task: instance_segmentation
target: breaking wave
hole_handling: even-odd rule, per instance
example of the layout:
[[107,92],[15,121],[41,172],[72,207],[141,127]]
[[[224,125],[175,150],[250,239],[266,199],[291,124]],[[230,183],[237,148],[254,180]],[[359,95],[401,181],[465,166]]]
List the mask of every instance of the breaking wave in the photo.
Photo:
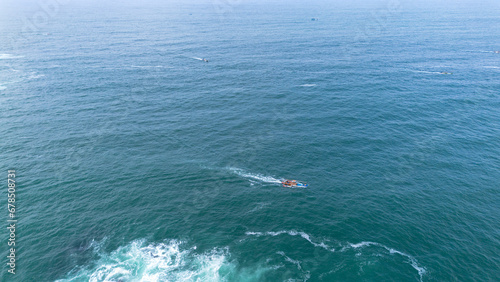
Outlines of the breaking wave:
[[166,243],[152,244],[146,244],[145,240],[137,240],[108,254],[102,253],[96,248],[99,253],[100,259],[95,263],[96,267],[76,269],[65,278],[57,281],[61,282],[70,281],[223,281],[227,280],[226,275],[230,274],[235,266],[227,259],[229,254],[227,249],[214,249],[208,252],[199,254],[195,253],[196,247],[190,248],[183,248],[183,242],[175,240]]

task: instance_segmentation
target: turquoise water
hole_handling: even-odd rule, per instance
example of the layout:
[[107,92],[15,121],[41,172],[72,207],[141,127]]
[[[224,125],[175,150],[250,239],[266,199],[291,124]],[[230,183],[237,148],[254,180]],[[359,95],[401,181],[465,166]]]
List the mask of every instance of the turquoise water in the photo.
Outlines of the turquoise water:
[[[500,53],[500,5],[493,2],[418,5],[402,1],[381,1],[370,5],[330,3],[259,4],[242,1],[215,1],[202,4],[116,3],[86,4],[62,1],[47,12],[38,5],[0,4],[0,142],[2,150],[0,171],[17,170],[17,274],[11,276],[2,262],[1,281],[427,281],[500,281]],[[307,189],[282,188],[278,182],[285,177],[308,182]],[[8,232],[4,230],[0,236],[5,263]],[[1,220],[8,220],[5,209]],[[26,19],[35,23],[26,27]]]

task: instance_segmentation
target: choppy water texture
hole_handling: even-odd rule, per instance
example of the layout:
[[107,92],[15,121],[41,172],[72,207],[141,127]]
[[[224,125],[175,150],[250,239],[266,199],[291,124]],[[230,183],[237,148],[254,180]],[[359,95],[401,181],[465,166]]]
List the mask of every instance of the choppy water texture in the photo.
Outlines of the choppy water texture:
[[[80,4],[62,0],[50,14],[37,5],[18,5],[3,2],[0,20],[0,116],[1,171],[17,169],[18,236],[17,273],[13,278],[2,263],[1,281],[473,281],[500,281],[500,52],[500,6],[495,2],[414,5],[404,1],[381,1],[366,7],[357,3],[259,4],[242,1],[216,1],[205,4],[109,3]],[[282,188],[278,182],[285,177],[308,182],[309,188]],[[7,231],[0,232],[3,262],[7,253]],[[27,27],[23,18],[34,21],[34,27]]]

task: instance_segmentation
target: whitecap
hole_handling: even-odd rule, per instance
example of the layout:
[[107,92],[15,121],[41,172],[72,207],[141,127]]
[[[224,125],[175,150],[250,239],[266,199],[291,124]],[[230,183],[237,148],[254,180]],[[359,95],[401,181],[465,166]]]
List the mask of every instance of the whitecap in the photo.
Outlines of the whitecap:
[[0,54],[0,60],[5,59],[13,59],[22,58],[25,56],[18,56],[11,54]]
[[303,87],[314,87],[318,85],[315,84],[303,84],[299,86]]
[[219,270],[224,267],[231,269],[234,268],[231,263],[227,261],[228,249],[216,249],[200,254],[194,252],[195,248],[187,249],[183,248],[184,242],[174,240],[164,243],[146,245],[145,240],[136,240],[125,246],[121,247],[110,253],[104,253],[98,251],[100,258],[97,262],[92,264],[95,267],[88,267],[80,268],[67,275],[69,277],[56,281],[117,281],[121,280],[126,281],[183,281],[187,280],[214,281],[218,281],[222,278],[219,274]]

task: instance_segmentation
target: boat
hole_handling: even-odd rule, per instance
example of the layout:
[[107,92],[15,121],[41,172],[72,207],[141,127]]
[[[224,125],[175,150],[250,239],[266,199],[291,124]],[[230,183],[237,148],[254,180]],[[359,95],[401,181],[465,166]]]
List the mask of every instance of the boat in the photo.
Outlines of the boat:
[[308,187],[308,184],[301,182],[300,182],[296,180],[291,180],[285,179],[281,181],[283,187]]

